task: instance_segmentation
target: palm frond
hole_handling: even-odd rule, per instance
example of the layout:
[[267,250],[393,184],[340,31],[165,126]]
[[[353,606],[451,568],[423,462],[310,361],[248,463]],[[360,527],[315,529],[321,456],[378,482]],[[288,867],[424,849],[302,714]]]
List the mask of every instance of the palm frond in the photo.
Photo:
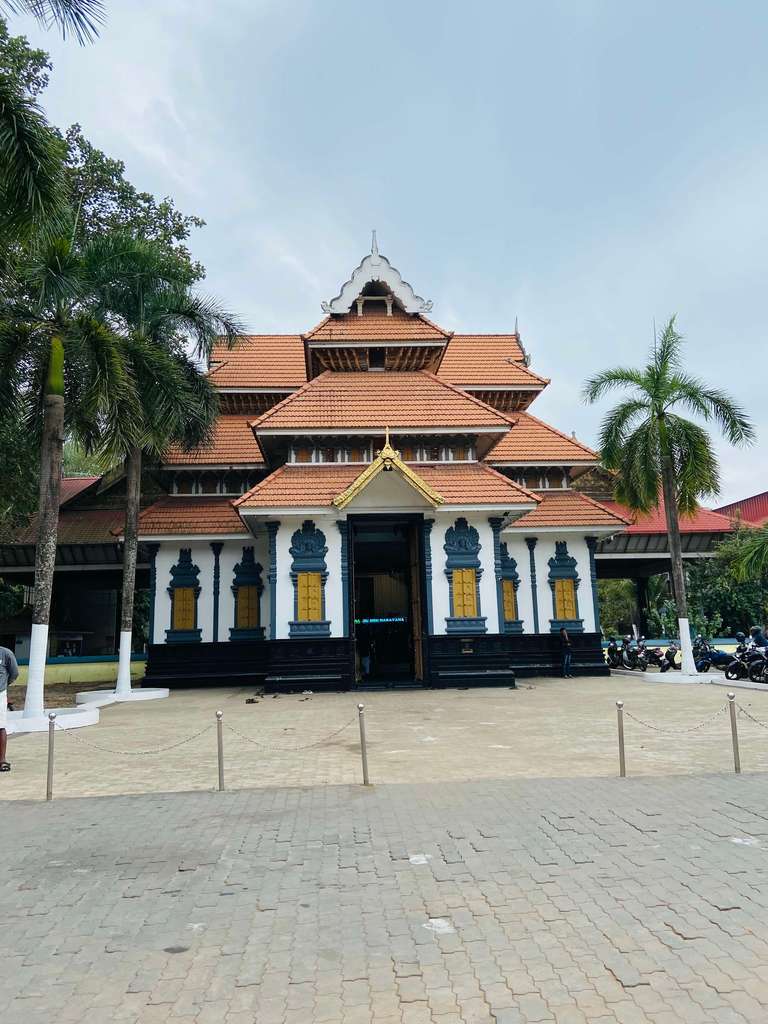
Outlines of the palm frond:
[[53,230],[61,223],[66,197],[64,166],[65,145],[63,141],[49,126],[41,109],[32,98],[20,92],[10,75],[0,73],[0,230],[16,236],[28,236],[39,229]]
[[643,372],[627,367],[616,367],[600,373],[588,379],[583,386],[582,393],[583,399],[590,404],[594,403],[610,391],[618,388],[629,387],[634,387],[642,393],[649,393],[647,378]]
[[643,415],[647,418],[650,414],[650,404],[647,400],[639,399],[628,399],[617,406],[605,417],[601,425],[599,437],[599,446],[604,464],[609,468],[614,469],[620,468],[623,457],[623,449],[633,424],[639,416]]
[[64,39],[69,34],[73,34],[81,45],[92,41],[98,36],[99,28],[105,21],[104,6],[101,0],[0,0],[0,5],[10,12],[16,14],[24,12],[32,15],[47,29],[52,23],[58,26]]
[[637,427],[625,440],[620,461],[616,467],[621,471],[616,486],[616,498],[634,510],[646,512],[656,507],[659,499],[659,488],[661,473],[661,460],[657,425],[652,419],[648,419]]
[[744,582],[751,580],[764,580],[768,575],[768,525],[758,529],[745,531],[739,553],[733,564],[734,573],[739,581]]
[[679,509],[682,514],[692,515],[698,507],[699,499],[718,492],[719,486],[719,469],[717,460],[709,435],[706,430],[697,424],[677,415],[668,415],[665,420],[668,443],[674,466]]
[[654,347],[652,366],[660,379],[666,378],[676,371],[680,364],[683,338],[677,331],[675,327],[676,316],[672,315],[668,321]]

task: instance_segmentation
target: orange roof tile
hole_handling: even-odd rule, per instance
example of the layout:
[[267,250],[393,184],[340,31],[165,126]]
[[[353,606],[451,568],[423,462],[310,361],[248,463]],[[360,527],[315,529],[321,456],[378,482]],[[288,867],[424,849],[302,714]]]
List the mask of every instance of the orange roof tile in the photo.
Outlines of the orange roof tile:
[[209,375],[214,385],[223,388],[268,388],[289,390],[301,386],[307,380],[303,339],[297,335],[247,335],[242,337],[237,345],[230,349],[222,341],[216,344],[211,355]]
[[416,341],[432,341],[437,344],[443,344],[450,336],[450,332],[446,332],[421,314],[409,314],[395,308],[391,316],[387,316],[385,311],[369,310],[364,307],[363,316],[358,316],[356,310],[347,314],[328,316],[304,336],[308,341],[341,343],[353,341],[364,341],[372,343],[390,341],[408,343]]
[[437,376],[459,386],[482,386],[490,390],[493,386],[508,388],[518,386],[544,388],[550,381],[529,370],[523,363],[524,353],[516,335],[457,335],[453,336],[444,352]]
[[102,478],[99,476],[74,476],[72,477],[63,477],[61,481],[60,502],[60,508]]
[[511,420],[483,403],[425,371],[405,372],[338,372],[326,371],[261,416],[253,425],[257,432],[276,430],[298,432],[332,430],[382,430],[386,427],[416,431],[435,428],[462,428],[478,430],[507,426]]
[[[57,545],[104,544],[115,544],[115,531],[120,531],[126,514],[121,509],[83,508],[69,510],[65,509],[60,512],[57,535]],[[35,514],[26,526],[13,534],[8,543],[16,545],[35,545],[37,537],[37,518]]]
[[163,461],[167,465],[222,465],[245,464],[263,464],[264,457],[249,425],[249,418],[241,415],[221,415],[216,421],[212,441],[209,445],[190,451],[185,451],[177,446],[170,448]]
[[[362,472],[360,465],[344,464],[322,465],[286,465],[281,467],[235,502],[240,509],[299,507],[312,508],[330,506],[334,498],[345,490]],[[510,506],[538,502],[537,496],[512,482],[501,474],[480,463],[451,463],[438,465],[413,463],[409,465],[429,487],[437,491],[448,505],[501,505]]]
[[248,534],[231,500],[225,497],[204,497],[172,496],[160,500],[144,511],[139,518],[139,533],[141,537],[164,535]]
[[526,412],[519,412],[511,415],[513,425],[509,432],[500,439],[486,457],[486,461],[493,463],[516,462],[535,462],[542,465],[549,462],[570,464],[599,461],[599,456],[595,452],[574,438],[568,436]]
[[541,501],[537,508],[527,513],[513,523],[511,528],[533,530],[545,527],[613,527],[620,530],[630,521],[606,506],[576,491],[565,490],[561,492],[547,493],[540,493]]
[[[664,502],[662,498],[657,508],[648,513],[636,513],[620,503],[613,501],[604,502],[605,507],[622,516],[631,524],[626,532],[630,534],[667,534]],[[680,533],[724,533],[733,531],[733,525],[727,516],[705,508],[699,508],[693,516],[679,516]]]

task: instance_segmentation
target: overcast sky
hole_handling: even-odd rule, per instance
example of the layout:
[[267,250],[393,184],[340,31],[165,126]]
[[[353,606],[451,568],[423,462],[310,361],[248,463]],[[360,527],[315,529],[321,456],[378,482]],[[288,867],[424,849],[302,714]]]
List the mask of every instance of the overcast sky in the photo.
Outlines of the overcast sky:
[[420,294],[434,300],[433,319],[459,331],[508,331],[517,317],[533,368],[553,381],[531,411],[593,444],[602,411],[580,404],[582,378],[608,364],[642,362],[652,341],[652,325],[677,312],[692,371],[728,388],[754,417],[760,438],[754,449],[734,452],[721,444],[723,502],[766,489],[768,418],[765,267],[768,169],[768,4],[758,2],[616,0],[475,0],[391,0],[383,5],[331,0],[107,0],[109,20],[98,42],[83,49],[16,17],[9,24],[52,53],[55,69],[43,101],[52,120],[62,127],[79,120],[92,143],[125,161],[131,181],[208,221],[192,240],[192,251],[207,267],[206,287],[243,315],[253,332],[299,332],[321,319],[320,301],[331,298],[370,247],[370,229],[377,228],[380,248]]

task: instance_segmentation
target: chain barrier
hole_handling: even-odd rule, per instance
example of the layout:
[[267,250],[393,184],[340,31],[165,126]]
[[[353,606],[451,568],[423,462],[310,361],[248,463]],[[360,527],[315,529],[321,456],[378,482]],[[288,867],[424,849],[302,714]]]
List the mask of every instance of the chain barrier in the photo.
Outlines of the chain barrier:
[[177,748],[199,738],[204,734],[214,728],[215,724],[210,724],[192,735],[172,744],[148,750],[117,750],[95,743],[80,736],[76,730],[68,729],[57,722],[55,724],[56,731],[64,733],[71,739],[88,747],[107,753],[119,756],[148,756],[163,753]]
[[638,718],[624,707],[624,715],[636,723],[644,727],[656,732],[667,735],[679,735],[692,733],[701,729],[722,714],[728,708],[728,704],[724,704],[711,715],[692,727],[685,729],[680,728],[670,729],[665,729],[646,722]]
[[768,724],[767,724],[756,717],[746,710],[742,705],[738,704],[737,707],[738,712],[751,721],[763,728],[768,730]]
[[227,722],[224,722],[225,727],[241,739],[266,751],[276,753],[291,753],[309,749],[319,746],[334,738],[348,728],[358,719],[357,712],[352,718],[339,728],[320,739],[307,744],[291,746],[279,746],[266,743],[248,736],[240,732]]

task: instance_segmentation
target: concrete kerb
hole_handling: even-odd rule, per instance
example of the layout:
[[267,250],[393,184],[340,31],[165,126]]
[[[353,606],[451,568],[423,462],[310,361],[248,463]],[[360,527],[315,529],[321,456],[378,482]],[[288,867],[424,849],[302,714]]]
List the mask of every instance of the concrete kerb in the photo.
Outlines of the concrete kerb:
[[630,677],[646,683],[672,685],[698,684],[714,682],[712,678],[707,678],[708,674],[700,673],[693,675],[674,670],[664,673],[649,673],[636,670],[617,668],[611,668],[611,675],[618,675]]
[[63,729],[73,729],[98,724],[100,715],[99,708],[94,705],[84,705],[80,707],[74,707],[46,709],[43,715],[37,716],[24,717],[23,711],[16,711],[8,712],[7,729],[9,735],[17,735],[36,732],[47,732],[49,728],[49,720],[48,716],[52,711],[56,713],[58,726]]
[[77,705],[90,705],[102,707],[117,703],[129,703],[169,698],[169,688],[136,688],[124,694],[113,691],[82,691],[75,694],[75,701]]

